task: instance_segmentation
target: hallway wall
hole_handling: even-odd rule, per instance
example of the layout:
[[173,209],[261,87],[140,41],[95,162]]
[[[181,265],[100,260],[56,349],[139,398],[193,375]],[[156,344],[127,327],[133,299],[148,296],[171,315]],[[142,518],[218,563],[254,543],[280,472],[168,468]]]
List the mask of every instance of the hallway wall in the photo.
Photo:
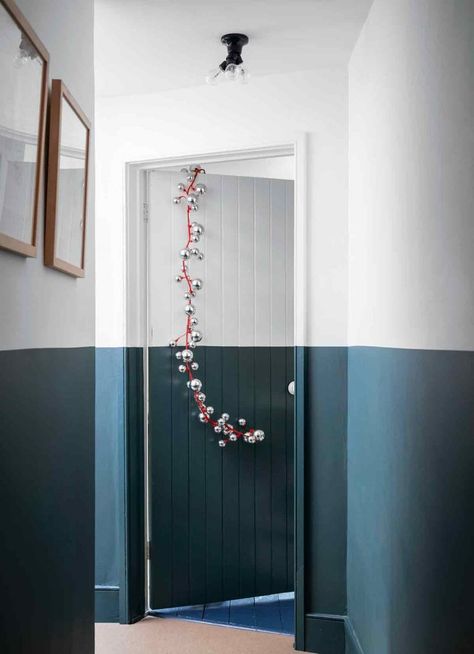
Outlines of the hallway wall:
[[[2,601],[0,615],[0,650],[10,654],[92,654],[94,647],[93,616],[94,610],[93,579],[94,461],[94,342],[95,329],[93,165],[90,174],[85,279],[76,279],[43,266],[43,216],[38,220],[38,253],[36,258],[26,258],[0,250],[0,437],[2,528],[0,543]],[[77,0],[73,3],[56,0],[16,0],[19,6],[50,53],[50,78],[62,78],[90,118],[94,116],[93,25],[93,0]]]
[[375,0],[349,65],[349,329],[348,442],[348,614],[361,648],[349,639],[350,652],[369,654],[429,654],[435,650],[458,654],[470,652],[474,647],[473,604],[470,582],[474,574],[472,551],[474,543],[473,515],[474,349],[474,162],[473,158],[474,108],[474,4],[468,0],[449,2],[441,0]]

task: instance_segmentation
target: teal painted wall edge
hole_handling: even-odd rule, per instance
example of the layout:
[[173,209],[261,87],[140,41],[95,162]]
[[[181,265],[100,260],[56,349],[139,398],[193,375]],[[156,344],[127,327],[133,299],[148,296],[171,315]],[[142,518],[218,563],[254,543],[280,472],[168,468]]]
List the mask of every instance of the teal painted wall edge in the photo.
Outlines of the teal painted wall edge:
[[95,586],[95,623],[118,623],[120,620],[120,607],[119,586],[107,587]]
[[295,526],[297,539],[295,566],[297,583],[295,601],[295,648],[320,654],[345,654],[346,572],[347,484],[346,468],[347,404],[347,347],[297,347],[295,353],[297,383],[300,393],[297,399],[295,416],[296,462],[295,478],[296,516]]
[[95,550],[95,582],[97,587],[118,587],[120,579],[120,569],[122,562],[120,547],[120,512],[122,508],[120,500],[120,462],[124,433],[125,410],[124,401],[125,394],[124,383],[124,348],[96,348],[96,411],[95,422],[96,426],[95,471],[96,493],[95,524],[96,543]]
[[125,435],[121,461],[121,469],[123,508],[122,514],[123,524],[121,531],[121,540],[122,561],[120,581],[120,622],[129,624],[140,620],[145,614],[145,564],[144,560],[145,542],[144,474],[144,443],[143,434],[144,430],[143,365],[143,348],[127,348],[125,352]]
[[346,648],[345,654],[365,654],[360,643],[350,618],[346,616],[345,619],[345,626]]
[[0,542],[2,605],[0,613],[1,651],[7,653],[21,654],[63,652],[71,654],[94,654],[94,415],[95,349],[90,348],[28,349],[0,352],[0,435],[2,530]]
[[472,593],[474,533],[474,351],[433,351],[354,347],[349,350],[348,474],[348,614],[366,654],[429,654],[434,651],[464,654],[474,651],[474,598]]

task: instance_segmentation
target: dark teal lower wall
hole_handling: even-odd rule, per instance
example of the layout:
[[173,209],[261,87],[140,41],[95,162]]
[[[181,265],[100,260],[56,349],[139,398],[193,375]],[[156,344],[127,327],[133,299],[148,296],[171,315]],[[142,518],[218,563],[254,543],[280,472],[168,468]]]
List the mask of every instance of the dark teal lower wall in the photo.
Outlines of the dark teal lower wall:
[[474,651],[474,519],[474,352],[406,350],[360,347],[349,350],[348,465],[348,612],[364,654],[431,654],[435,652],[466,654]]
[[120,476],[119,472],[121,452],[121,444],[124,432],[124,348],[98,348],[96,352],[96,508],[95,516],[96,540],[95,562],[96,582],[98,586],[111,587],[119,585],[120,575],[120,551],[119,547],[120,535]]
[[0,351],[0,501],[1,507],[0,572],[1,603],[0,618],[0,650],[6,654],[94,654],[94,368],[95,348],[58,349]]
[[98,348],[96,352],[96,472],[95,621],[131,623],[143,617],[145,609],[144,570],[144,499],[143,402],[143,348]]
[[347,347],[310,347],[304,348],[306,363],[305,394],[305,417],[304,474],[305,478],[304,545],[304,636],[298,643],[308,651],[324,654],[343,654],[345,643],[346,583],[347,493],[346,451],[347,419]]
[[347,422],[347,347],[312,347],[307,349],[306,367],[306,428],[305,473],[307,508],[305,536],[305,548],[308,561],[306,579],[306,603],[308,612],[316,614],[346,614],[346,559],[347,499],[346,444]]
[[[469,593],[474,574],[471,558],[474,542],[471,519],[474,507],[473,477],[474,395],[474,353],[434,352],[377,348],[304,348],[306,367],[304,466],[305,470],[304,643],[306,650],[325,654],[430,654],[434,651],[462,654],[474,651],[471,617],[474,607]],[[127,419],[131,465],[140,459],[138,436],[140,428],[141,349],[126,350],[130,366]],[[141,567],[136,569],[137,584],[130,594],[136,605],[135,614],[139,615]],[[141,533],[142,516],[137,512],[129,538]],[[141,476],[129,488],[132,499],[140,493]],[[117,371],[121,364],[119,355],[106,359]],[[141,553],[139,540],[134,551]]]

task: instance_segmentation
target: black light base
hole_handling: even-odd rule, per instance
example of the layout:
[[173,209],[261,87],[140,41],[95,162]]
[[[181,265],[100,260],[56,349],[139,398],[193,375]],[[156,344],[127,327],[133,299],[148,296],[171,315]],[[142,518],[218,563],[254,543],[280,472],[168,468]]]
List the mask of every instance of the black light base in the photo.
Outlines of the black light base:
[[241,57],[243,46],[249,43],[249,38],[247,35],[238,33],[231,33],[221,36],[221,42],[227,47],[228,53],[226,60],[220,66],[224,71],[228,64],[240,65],[243,61]]

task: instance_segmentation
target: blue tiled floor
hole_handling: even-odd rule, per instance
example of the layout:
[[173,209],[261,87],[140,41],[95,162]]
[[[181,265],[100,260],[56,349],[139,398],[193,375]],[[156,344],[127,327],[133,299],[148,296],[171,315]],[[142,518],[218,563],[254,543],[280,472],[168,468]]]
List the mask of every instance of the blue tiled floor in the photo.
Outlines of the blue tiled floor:
[[251,629],[261,631],[267,631],[288,634],[294,634],[294,593],[280,594],[235,600],[211,604],[176,608],[156,611],[152,613],[162,617],[171,617]]

